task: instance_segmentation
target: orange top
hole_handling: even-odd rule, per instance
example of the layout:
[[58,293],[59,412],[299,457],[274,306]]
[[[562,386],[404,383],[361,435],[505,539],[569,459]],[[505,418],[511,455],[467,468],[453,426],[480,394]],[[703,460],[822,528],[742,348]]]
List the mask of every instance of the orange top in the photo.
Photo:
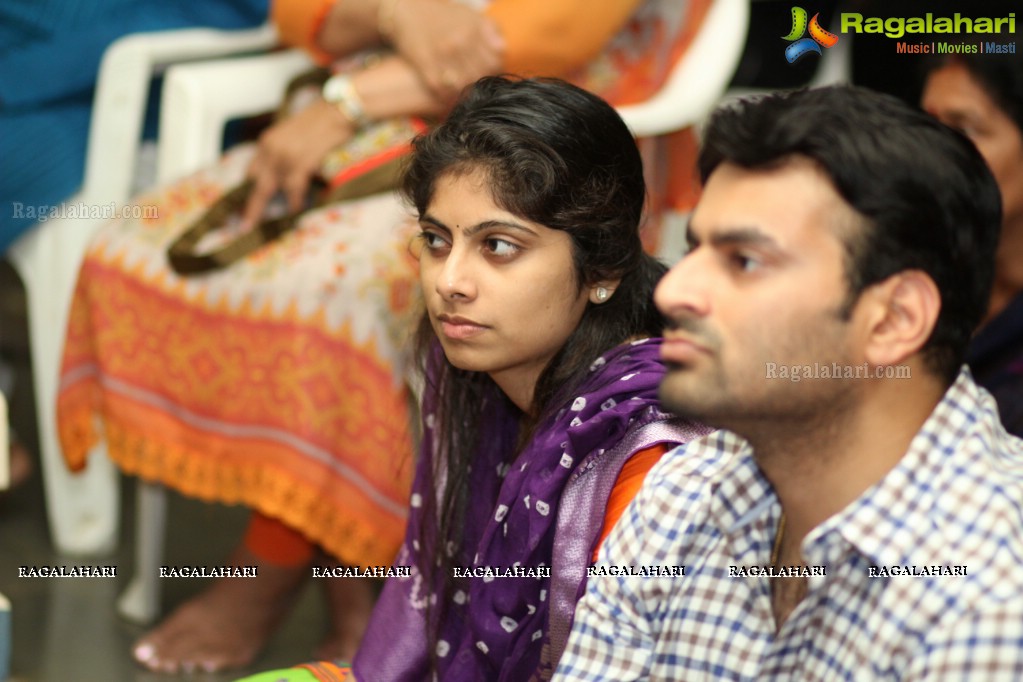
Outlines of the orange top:
[[272,0],[270,14],[271,20],[277,29],[280,40],[285,44],[304,49],[316,61],[321,64],[326,64],[332,61],[332,57],[319,48],[316,39],[330,11],[337,0]]
[[595,57],[622,27],[643,0],[621,0],[597,2],[590,0],[493,0],[484,11],[496,24],[505,42],[506,49],[503,67],[505,71],[528,77],[539,75],[556,76],[581,67]]
[[[589,0],[493,0],[484,11],[496,24],[504,39],[506,48],[503,70],[520,75],[558,75],[582,66],[595,56],[620,29],[642,0],[622,0],[595,3]],[[322,64],[332,59],[318,47],[316,38],[332,6],[337,0],[272,0],[271,17],[284,44],[303,48]]]
[[604,518],[604,524],[597,544],[593,552],[592,561],[596,562],[599,550],[607,536],[638,492],[647,474],[665,453],[672,447],[668,444],[661,443],[634,453],[624,465],[609,496]]

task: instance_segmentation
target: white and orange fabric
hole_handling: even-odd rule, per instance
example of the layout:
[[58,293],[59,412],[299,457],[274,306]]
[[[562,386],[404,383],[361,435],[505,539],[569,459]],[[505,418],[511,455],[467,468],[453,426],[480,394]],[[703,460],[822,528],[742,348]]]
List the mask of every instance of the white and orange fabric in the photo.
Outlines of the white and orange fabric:
[[[110,457],[122,470],[205,500],[244,504],[294,527],[342,561],[364,564],[388,563],[401,542],[413,463],[408,386],[409,335],[417,315],[414,262],[406,247],[416,225],[391,193],[334,205],[307,214],[296,230],[227,269],[188,279],[168,270],[166,246],[218,196],[242,178],[252,148],[242,146],[214,166],[135,200],[136,205],[156,208],[156,217],[114,222],[101,229],[89,247],[75,291],[62,366],[58,408],[60,436],[69,466],[83,468],[90,445],[103,437]],[[568,71],[544,73],[566,77],[620,105],[644,100],[658,90],[696,33],[711,0],[629,0],[629,12],[600,17],[602,4],[565,2],[589,22],[618,22],[601,52],[577,57]],[[697,194],[692,167],[696,144],[687,131],[641,142],[652,194],[645,244],[656,251],[664,216],[689,209]],[[509,39],[509,70],[515,70],[516,38],[526,14],[498,11],[508,0],[495,0],[489,8]],[[521,68],[527,75],[541,70],[539,64]]]

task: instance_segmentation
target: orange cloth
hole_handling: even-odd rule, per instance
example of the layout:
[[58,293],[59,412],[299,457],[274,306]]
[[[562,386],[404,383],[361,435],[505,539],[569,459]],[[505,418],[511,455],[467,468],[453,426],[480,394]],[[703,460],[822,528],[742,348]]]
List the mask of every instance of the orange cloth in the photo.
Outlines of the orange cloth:
[[311,561],[314,553],[314,544],[300,532],[291,528],[278,520],[255,511],[250,516],[243,543],[246,548],[258,557],[276,565],[291,567],[303,565]]
[[319,64],[328,64],[332,57],[318,47],[317,37],[329,13],[337,0],[274,0],[271,4],[271,20],[277,29],[280,39],[284,44],[305,49]]
[[[505,41],[506,49],[503,71],[523,75],[558,75],[583,66],[601,51],[643,0],[619,0],[615,2],[594,3],[590,0],[494,0],[484,11],[495,22]],[[321,63],[329,63],[330,57],[318,47],[316,38],[336,0],[273,0],[271,16],[283,43],[304,49]]]
[[493,0],[484,12],[495,22],[505,41],[504,71],[524,76],[547,75],[560,75],[583,66],[602,51],[643,0],[619,0],[612,2],[595,2],[589,0]]
[[670,445],[661,443],[634,453],[624,465],[609,496],[605,512],[603,528],[592,556],[592,561],[596,563],[599,550],[612,529],[640,489],[647,474],[665,453],[670,449]]

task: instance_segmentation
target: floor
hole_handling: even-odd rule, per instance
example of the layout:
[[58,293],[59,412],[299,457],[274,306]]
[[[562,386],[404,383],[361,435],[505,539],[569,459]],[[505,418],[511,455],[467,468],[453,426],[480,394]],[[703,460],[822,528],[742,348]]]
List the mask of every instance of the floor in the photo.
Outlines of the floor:
[[[116,553],[86,562],[119,567],[115,579],[18,578],[18,566],[73,565],[85,563],[82,559],[59,556],[50,544],[46,522],[41,476],[38,467],[29,483],[0,497],[0,591],[11,600],[13,617],[13,647],[10,682],[172,682],[180,680],[224,681],[306,660],[326,630],[326,614],[314,585],[307,585],[290,616],[252,668],[223,674],[159,675],[137,668],[130,655],[131,645],[147,628],[121,620],[115,610],[115,599],[128,582],[132,569],[134,479],[123,480],[123,520],[120,545]],[[245,509],[204,504],[171,494],[164,563],[168,565],[219,565],[240,537],[247,517]],[[15,369],[16,386],[11,401],[11,424],[35,456],[36,434],[23,292],[16,274],[5,261],[0,261],[0,356]],[[163,579],[162,583],[164,614],[202,588],[202,579]],[[198,535],[189,530],[203,528]]]

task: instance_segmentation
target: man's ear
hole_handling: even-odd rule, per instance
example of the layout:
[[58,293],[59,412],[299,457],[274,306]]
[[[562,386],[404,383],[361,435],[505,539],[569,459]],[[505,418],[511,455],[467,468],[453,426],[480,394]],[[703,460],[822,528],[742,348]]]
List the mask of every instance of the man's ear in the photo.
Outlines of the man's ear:
[[921,350],[930,337],[936,324],[941,307],[941,297],[936,284],[930,276],[919,270],[907,270],[898,273],[879,283],[868,288],[860,302],[864,306],[859,312],[866,316],[864,358],[871,366],[890,366],[904,363]]

